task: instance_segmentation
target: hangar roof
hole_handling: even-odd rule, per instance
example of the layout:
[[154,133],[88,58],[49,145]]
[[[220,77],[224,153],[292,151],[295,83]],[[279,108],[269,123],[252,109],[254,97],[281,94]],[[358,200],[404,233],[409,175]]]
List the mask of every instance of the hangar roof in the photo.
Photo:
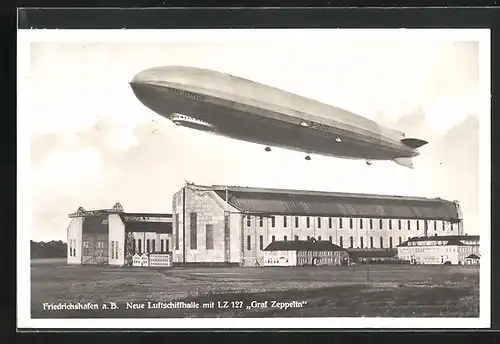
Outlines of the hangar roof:
[[172,222],[146,222],[128,221],[124,220],[126,232],[152,232],[161,233],[172,234]]
[[278,189],[242,187],[236,186],[213,186],[212,188],[222,200],[226,200],[226,189],[229,203],[244,213],[278,215],[342,217],[386,218],[409,219],[445,220],[452,222],[459,222],[458,205],[454,202],[436,198],[411,197],[388,195],[364,194]]
[[304,240],[295,240],[293,241],[275,241],[268,245],[263,251],[344,251],[346,250],[328,241]]
[[81,205],[77,210],[77,211],[68,215],[68,217],[72,218],[77,217],[84,217],[99,216],[113,214],[118,214],[121,216],[131,220],[136,219],[137,221],[146,220],[150,218],[160,219],[158,218],[167,219],[172,218],[172,213],[133,213],[125,212],[121,204],[118,201],[112,208],[108,209],[101,209],[85,210]]
[[83,217],[86,230],[89,231],[102,231],[107,223],[109,214],[115,214],[119,215],[125,225],[125,230],[128,232],[154,232],[172,234],[172,214],[162,213],[125,213],[120,203],[117,202],[111,209],[87,210],[80,206],[75,213],[69,214],[69,218],[79,217]]

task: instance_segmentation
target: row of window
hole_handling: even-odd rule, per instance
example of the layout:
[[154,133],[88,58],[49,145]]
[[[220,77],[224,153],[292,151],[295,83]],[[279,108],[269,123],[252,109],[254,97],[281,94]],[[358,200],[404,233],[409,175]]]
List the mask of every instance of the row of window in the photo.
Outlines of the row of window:
[[[189,239],[190,249],[198,249],[198,231],[197,212],[191,212],[189,221],[190,227]],[[213,224],[205,224],[205,249],[214,249]],[[179,214],[175,214],[175,219],[174,223],[175,249],[179,251]],[[370,219],[358,219],[362,230],[365,222],[368,221],[369,229],[373,229],[374,222],[378,220]],[[343,229],[343,220],[349,220],[349,228],[354,229],[354,219],[352,218],[344,219],[339,217],[339,228]],[[397,221],[397,225],[400,230],[402,229],[402,220],[396,220],[389,219],[389,230],[393,229],[393,222]],[[322,218],[318,216],[317,221],[317,228],[321,228]],[[306,224],[309,229],[310,227],[311,217],[306,217]],[[329,217],[328,222],[329,228],[332,228],[333,222],[333,218]],[[271,224],[273,228],[275,226],[276,217],[271,217]],[[259,217],[260,227],[263,227],[264,217]],[[295,217],[295,227],[299,227],[299,217]],[[383,230],[383,220],[379,218],[379,228]],[[226,219],[224,231],[229,232],[228,223]],[[411,230],[411,221],[407,219],[407,226],[408,230]],[[283,217],[284,227],[287,227],[287,221],[288,217]],[[251,227],[251,218],[247,217],[247,226]],[[442,230],[445,230],[445,221],[440,221]],[[370,239],[370,247],[374,247],[373,242],[373,236]],[[380,239],[380,247],[384,247],[382,236]],[[416,229],[420,230],[419,221],[416,221]],[[438,221],[434,221],[434,228],[436,231]],[[340,246],[343,248],[342,237],[340,237]],[[364,248],[363,238],[361,238],[361,247]],[[389,247],[392,247],[392,237],[390,240]],[[263,247],[263,241],[259,246]],[[426,221],[424,225],[428,225]],[[284,240],[287,240],[285,235]]]
[[299,251],[297,255],[300,256],[313,256],[311,255],[320,256],[333,256],[335,252],[331,251],[316,251],[315,250],[314,255],[312,251]]
[[69,239],[69,255],[72,257],[76,257],[76,239]]
[[[365,246],[364,237],[360,237],[360,248],[375,248],[374,241],[374,237],[370,235],[369,240],[369,246]],[[247,243],[246,247],[248,251],[252,250],[252,236],[247,234]],[[264,250],[264,236],[260,234],[259,239],[259,250]],[[354,237],[350,235],[349,240],[349,248],[354,248]],[[384,238],[380,236],[379,241],[379,248],[384,248]],[[338,246],[344,248],[343,237],[344,236],[340,236]],[[393,238],[389,236],[389,244],[388,248],[393,248]],[[296,241],[300,240],[298,235],[294,235],[294,240]],[[398,238],[400,245],[404,241],[402,237]],[[272,235],[271,242],[275,242],[275,235]],[[329,235],[329,241],[333,243],[333,237]],[[320,241],[322,240],[322,236],[318,236],[317,240]],[[287,241],[287,236],[283,236],[283,241]],[[307,240],[310,240],[312,238],[309,236],[307,236]]]
[[118,241],[111,241],[111,259],[118,259],[118,251],[119,253],[118,246]]
[[[197,213],[193,212],[190,215],[190,244],[189,248],[194,250],[198,248],[198,232]],[[206,224],[205,227],[205,247],[208,251],[214,249],[214,241],[213,224]],[[175,249],[179,251],[179,214],[175,214],[175,230],[174,228],[175,236]],[[229,231],[228,222],[226,219],[225,224],[225,231],[227,232]]]
[[[429,251],[428,248],[411,247],[407,249],[405,249],[405,251],[414,252],[425,252]],[[443,250],[446,252],[456,252],[456,248],[452,247],[447,247]]]
[[[374,224],[378,223],[378,229],[384,229],[383,224],[383,219],[356,219],[359,223],[359,229],[365,229],[365,224],[367,224],[366,229],[374,229]],[[355,218],[339,218],[339,222],[338,229],[344,229],[345,221],[348,221],[348,228],[353,230]],[[393,230],[393,223],[397,223],[397,227],[400,231],[403,226],[403,220],[388,219],[388,229]],[[434,230],[438,230],[438,222],[441,230],[445,231],[445,221],[438,221],[436,220],[432,222]],[[316,228],[322,228],[323,218],[321,217],[316,217]],[[255,219],[255,224],[258,221],[260,227],[264,227],[264,217],[262,216]],[[288,227],[288,216],[283,216],[283,227]],[[295,228],[299,228],[299,217],[295,215],[294,220]],[[252,223],[252,218],[248,215],[246,223],[247,227],[251,227]],[[306,217],[306,227],[311,228],[311,217]],[[328,220],[328,228],[333,228],[333,218],[329,217]],[[271,219],[271,227],[276,227],[276,218],[274,215]],[[407,229],[411,231],[412,227],[411,220],[407,220]],[[420,221],[416,221],[416,230],[420,230]],[[424,222],[424,226],[426,226],[428,222]],[[453,224],[450,229],[453,230]]]
[[[154,239],[146,239],[146,243],[145,252],[150,253],[148,252],[158,251],[156,248],[156,240]],[[134,253],[142,254],[143,247],[143,243],[142,239],[138,239],[133,241],[134,245],[133,250]],[[170,241],[167,239],[160,239],[160,252],[169,252]]]

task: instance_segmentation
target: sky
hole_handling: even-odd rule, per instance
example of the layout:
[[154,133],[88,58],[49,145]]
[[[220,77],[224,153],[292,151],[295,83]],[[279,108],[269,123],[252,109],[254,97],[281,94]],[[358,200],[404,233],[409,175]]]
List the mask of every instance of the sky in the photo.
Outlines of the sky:
[[[465,232],[479,234],[478,187],[479,126],[480,120],[478,42],[407,40],[332,40],[331,44],[301,36],[298,40],[185,42],[149,43],[133,42],[88,43],[84,41],[31,43],[28,82],[30,88],[27,118],[30,134],[30,169],[32,216],[31,239],[37,241],[65,240],[69,214],[81,206],[87,209],[111,208],[118,200],[127,212],[171,212],[172,196],[188,181],[204,185],[232,185],[431,197],[458,200],[462,206]],[[177,126],[142,105],[134,95],[128,83],[136,73],[148,67],[182,65],[213,69],[277,87],[336,106],[376,120],[379,124],[404,131],[407,137],[416,137],[429,141],[414,160],[416,168],[412,170],[391,162],[374,161],[370,167],[364,161],[315,156],[308,162],[301,153],[279,149],[266,153],[263,146],[222,137]]]

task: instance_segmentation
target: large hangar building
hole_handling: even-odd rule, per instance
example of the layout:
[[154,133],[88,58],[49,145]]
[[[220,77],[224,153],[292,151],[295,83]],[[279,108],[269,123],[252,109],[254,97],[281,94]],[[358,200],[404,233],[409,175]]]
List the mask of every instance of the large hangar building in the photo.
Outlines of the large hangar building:
[[174,194],[172,203],[173,221],[173,263],[192,263],[235,264],[245,266],[264,265],[264,250],[272,241],[305,240],[313,238],[319,241],[327,240],[342,248],[394,248],[413,237],[451,235],[463,235],[463,223],[459,203],[438,198],[429,198],[292,190],[228,186],[205,186],[187,183],[181,190]]
[[67,230],[67,263],[75,265],[108,265],[117,266],[132,265],[133,255],[152,252],[170,252],[172,240],[172,214],[126,213],[120,203],[116,203],[111,209],[92,210],[86,211],[83,207],[79,207],[77,211],[69,215],[71,220]]

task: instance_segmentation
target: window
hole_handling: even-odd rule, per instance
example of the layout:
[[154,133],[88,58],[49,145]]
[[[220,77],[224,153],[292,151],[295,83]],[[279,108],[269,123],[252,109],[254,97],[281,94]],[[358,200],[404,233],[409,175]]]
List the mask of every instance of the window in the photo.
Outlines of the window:
[[140,239],[138,239],[138,250],[139,254],[142,254],[142,240]]
[[349,219],[350,225],[350,229],[353,229],[353,219],[351,218]]
[[206,224],[206,249],[214,249],[213,230],[213,224]]
[[364,240],[363,239],[365,238],[361,237],[360,238],[360,247],[363,248],[364,248]]
[[276,241],[275,240],[275,235],[272,235],[272,242]]
[[370,237],[370,248],[373,248],[374,247],[373,242],[373,237]]
[[259,240],[259,244],[260,250],[263,250],[263,237],[264,236],[260,235]]
[[153,239],[152,242],[152,246],[151,251],[156,251],[155,239]]
[[329,228],[332,228],[332,219],[331,216],[328,220]]
[[402,243],[402,237],[399,237],[399,245],[403,244]]
[[285,215],[283,218],[283,224],[286,229],[287,226],[287,218]]
[[416,229],[419,230],[420,228],[420,224],[419,226],[420,221],[418,219],[416,222]]
[[86,240],[84,240],[83,243],[83,254],[84,256],[88,256],[90,255],[90,251],[89,242]]
[[343,248],[343,238],[344,237],[340,236],[340,240],[339,244],[340,242],[340,247]]
[[169,244],[169,240],[168,239],[164,241],[166,241],[166,252],[167,252],[171,251],[169,249],[170,245]]
[[259,219],[259,226],[262,227],[263,227],[263,216],[260,216]]
[[383,237],[380,237],[380,248],[383,248],[384,246],[383,241]]
[[76,245],[77,247],[76,243],[76,239],[74,239],[73,242],[73,256],[77,257],[76,256]]
[[321,219],[319,216],[317,219],[317,228],[321,228]]
[[373,229],[373,220],[371,219],[370,218],[369,223],[370,229]]
[[194,250],[197,249],[197,213],[193,212],[191,213],[190,214],[190,249]]
[[307,228],[310,228],[310,217],[307,217],[306,220],[306,224]]
[[332,244],[333,240],[332,242],[332,236],[329,236],[329,240]]
[[398,229],[401,230],[402,229],[402,225],[401,220],[398,220]]
[[115,248],[114,241],[111,241],[111,256],[113,260],[115,255],[114,250]]
[[393,248],[393,241],[391,236],[389,239],[389,244],[390,248]]
[[285,234],[284,239],[284,241],[287,241],[287,236]]
[[392,230],[392,219],[389,219],[389,230]]
[[363,219],[359,219],[360,229],[363,229]]
[[298,228],[299,226],[299,217],[295,217],[295,227]]
[[[175,249],[178,250],[179,250],[179,214],[175,214]],[[141,247],[140,243],[140,239],[139,242],[139,247]],[[139,248],[139,252],[141,252],[141,248]]]
[[149,253],[150,251],[150,239],[147,239],[147,251],[145,251]]
[[383,221],[381,218],[379,221],[379,225],[381,230],[383,229]]
[[446,222],[442,221],[442,230],[445,231],[445,223]]
[[249,234],[247,237],[247,250],[251,250],[251,237]]
[[115,247],[116,245],[115,250],[115,258],[118,259],[118,252],[119,254],[118,245],[118,241],[115,241]]
[[437,221],[434,221],[433,226],[434,224],[434,229],[436,232],[437,228],[437,223],[436,225]]
[[275,217],[273,217],[275,216],[271,217],[271,226],[274,227],[275,227]]
[[353,238],[354,237],[350,236],[350,248],[353,248],[354,247]]
[[73,256],[73,251],[72,247],[73,241],[71,238],[69,241],[69,256]]
[[309,241],[310,240],[310,236],[307,236],[307,240]]
[[295,235],[294,238],[295,241],[298,241],[299,240],[299,236],[297,235]]
[[407,224],[408,230],[411,230],[411,221],[409,220],[408,219]]
[[251,225],[251,219],[250,215],[247,215],[247,227],[250,227]]
[[342,229],[343,227],[343,219],[341,218],[339,218],[339,228]]
[[163,252],[164,252],[164,240],[161,239],[160,242],[160,251]]
[[318,241],[321,241],[321,236],[318,236]]

